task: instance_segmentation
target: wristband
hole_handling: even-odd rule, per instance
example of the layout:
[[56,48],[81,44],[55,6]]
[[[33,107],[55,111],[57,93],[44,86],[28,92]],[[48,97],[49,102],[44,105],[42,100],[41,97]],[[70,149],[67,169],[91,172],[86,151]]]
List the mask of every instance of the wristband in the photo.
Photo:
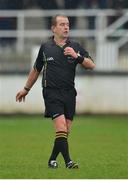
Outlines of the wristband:
[[30,88],[24,87],[24,88],[28,93],[30,90]]
[[79,54],[76,54],[79,56],[75,59],[81,64],[82,64],[84,60],[84,57]]

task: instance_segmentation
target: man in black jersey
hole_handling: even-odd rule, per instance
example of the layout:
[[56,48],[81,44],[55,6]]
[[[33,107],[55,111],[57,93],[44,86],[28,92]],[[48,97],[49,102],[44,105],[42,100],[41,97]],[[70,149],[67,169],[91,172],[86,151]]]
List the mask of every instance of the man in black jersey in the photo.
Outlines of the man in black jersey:
[[78,63],[82,64],[85,68],[94,69],[95,65],[88,53],[78,42],[72,41],[69,37],[69,21],[67,16],[61,15],[56,15],[52,20],[51,29],[53,33],[53,37],[46,42],[41,45],[38,55],[32,70],[30,72],[25,86],[22,90],[17,93],[16,97],[16,101],[25,101],[25,97],[36,81],[43,67],[43,79],[42,77],[43,96],[46,110],[45,111],[45,117],[51,117],[53,120],[56,135],[53,148],[48,163],[48,167],[53,168],[57,168],[58,166],[56,159],[59,153],[61,153],[63,157],[65,162],[66,168],[72,169],[74,168],[78,168],[78,164],[73,161],[72,160],[69,153],[68,137],[71,127],[75,111],[76,99],[76,91],[74,85],[75,71]]

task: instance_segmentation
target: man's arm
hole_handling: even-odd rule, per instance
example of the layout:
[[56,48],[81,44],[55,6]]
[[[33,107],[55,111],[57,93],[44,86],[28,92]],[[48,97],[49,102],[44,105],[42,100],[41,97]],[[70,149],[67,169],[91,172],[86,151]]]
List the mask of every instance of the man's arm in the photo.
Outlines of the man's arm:
[[23,89],[18,92],[16,96],[16,101],[22,102],[20,101],[25,101],[25,97],[28,93],[29,91],[36,81],[40,73],[41,72],[36,71],[38,70],[32,69],[29,74],[28,77],[27,81]]
[[84,68],[89,69],[94,69],[95,67],[95,65],[92,59],[90,58],[85,58],[80,56],[80,54],[76,53],[72,47],[66,47],[64,50],[64,54],[67,55],[71,55],[73,58],[78,59],[79,57],[79,63],[81,63]]
[[91,58],[84,58],[84,62],[83,60],[82,65],[84,68],[90,69],[94,69],[95,67],[95,65]]

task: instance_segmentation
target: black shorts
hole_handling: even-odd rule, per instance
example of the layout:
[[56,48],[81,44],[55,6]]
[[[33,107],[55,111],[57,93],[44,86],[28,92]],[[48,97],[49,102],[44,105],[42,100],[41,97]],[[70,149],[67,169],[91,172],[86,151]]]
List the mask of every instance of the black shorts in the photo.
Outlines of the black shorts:
[[73,117],[75,113],[76,101],[76,94],[77,94],[75,89],[74,88],[66,90],[58,89],[47,88],[43,88],[43,94],[45,106],[45,117],[51,117],[53,119],[59,116],[60,115],[64,114],[65,118],[68,119],[73,120]]

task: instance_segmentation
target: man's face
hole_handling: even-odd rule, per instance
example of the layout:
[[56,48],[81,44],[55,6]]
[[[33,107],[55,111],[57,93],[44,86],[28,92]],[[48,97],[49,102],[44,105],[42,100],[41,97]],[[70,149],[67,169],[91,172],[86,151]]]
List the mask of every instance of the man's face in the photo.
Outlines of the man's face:
[[56,20],[56,25],[52,27],[52,30],[54,34],[60,38],[67,38],[69,34],[69,22],[68,18],[64,17],[58,16]]

